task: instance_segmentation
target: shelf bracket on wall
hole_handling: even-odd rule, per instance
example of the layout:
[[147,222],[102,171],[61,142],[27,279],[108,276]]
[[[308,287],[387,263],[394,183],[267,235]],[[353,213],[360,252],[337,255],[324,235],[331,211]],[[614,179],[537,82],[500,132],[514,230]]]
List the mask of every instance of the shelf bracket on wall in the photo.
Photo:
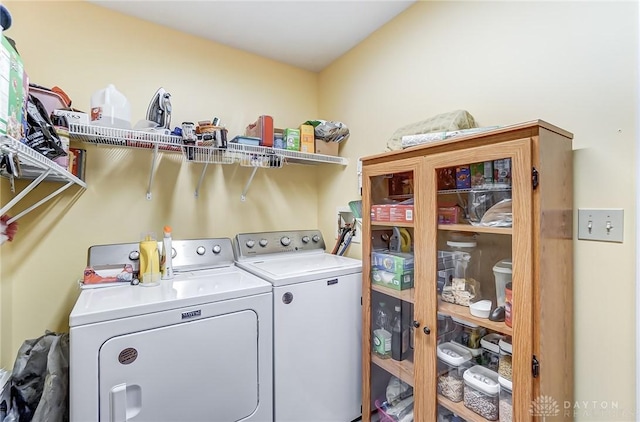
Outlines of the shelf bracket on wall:
[[146,196],[147,201],[152,199],[151,187],[153,182],[154,174],[154,170],[156,162],[158,155],[158,146],[159,146],[156,142],[154,145],[151,164],[149,180]]
[[259,167],[253,167],[253,170],[245,186],[241,195],[241,201],[245,201],[246,199],[246,194],[258,168]]
[[197,198],[199,195],[199,191],[205,175],[209,162],[206,162],[204,166],[200,177],[195,191],[195,197]]

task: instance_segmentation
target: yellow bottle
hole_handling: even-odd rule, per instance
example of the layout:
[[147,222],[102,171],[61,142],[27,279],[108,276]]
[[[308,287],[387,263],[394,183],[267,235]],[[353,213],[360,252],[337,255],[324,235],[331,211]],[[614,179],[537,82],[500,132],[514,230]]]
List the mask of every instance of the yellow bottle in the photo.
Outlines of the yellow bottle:
[[160,272],[158,244],[154,233],[146,233],[140,243],[139,247],[140,251],[139,264],[139,277],[140,285],[145,286],[154,286],[159,285],[160,279]]

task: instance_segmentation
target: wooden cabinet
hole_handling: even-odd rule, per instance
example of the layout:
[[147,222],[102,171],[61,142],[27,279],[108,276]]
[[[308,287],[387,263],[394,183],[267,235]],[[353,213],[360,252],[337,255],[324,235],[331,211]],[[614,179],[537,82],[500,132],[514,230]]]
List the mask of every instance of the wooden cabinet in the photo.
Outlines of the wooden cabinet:
[[[570,420],[572,416],[564,410],[564,402],[573,402],[572,134],[540,120],[363,158],[363,211],[363,243],[363,420],[407,420],[424,421],[457,420],[453,414],[468,421],[530,421],[540,417]],[[504,303],[510,323],[472,315],[469,304],[491,300],[491,310]],[[501,346],[489,342],[502,338]]]

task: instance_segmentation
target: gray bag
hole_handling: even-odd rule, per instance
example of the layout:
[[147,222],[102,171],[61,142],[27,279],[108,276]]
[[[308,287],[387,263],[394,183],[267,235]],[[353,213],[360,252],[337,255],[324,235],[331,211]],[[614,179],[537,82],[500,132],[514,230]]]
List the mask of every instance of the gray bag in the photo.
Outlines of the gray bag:
[[69,333],[56,334],[48,331],[44,335],[36,339],[26,340],[18,351],[11,377],[11,392],[12,408],[4,422],[63,422],[69,420],[68,402],[69,388],[69,378],[68,374],[69,364]]

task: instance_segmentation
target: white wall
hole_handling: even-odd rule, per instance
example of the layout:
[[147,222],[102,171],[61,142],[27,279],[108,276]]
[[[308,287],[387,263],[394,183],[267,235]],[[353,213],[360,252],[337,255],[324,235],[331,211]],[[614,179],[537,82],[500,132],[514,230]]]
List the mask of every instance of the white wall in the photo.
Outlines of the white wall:
[[[340,151],[354,162],[356,157],[384,152],[386,141],[398,127],[441,113],[458,109],[468,110],[481,125],[507,125],[540,118],[574,133],[575,208],[623,208],[625,212],[624,244],[575,241],[575,398],[579,401],[598,401],[575,408],[576,420],[593,421],[635,420],[635,334],[636,183],[635,177],[638,101],[638,6],[636,2],[472,2],[419,2],[349,52],[320,74],[320,114],[347,122],[353,135]],[[333,205],[356,199],[354,163],[341,173],[322,169],[319,203],[321,228],[327,231],[333,222],[328,216]],[[599,413],[603,402],[618,406],[614,413]],[[360,251],[352,247],[351,254],[359,257]]]

